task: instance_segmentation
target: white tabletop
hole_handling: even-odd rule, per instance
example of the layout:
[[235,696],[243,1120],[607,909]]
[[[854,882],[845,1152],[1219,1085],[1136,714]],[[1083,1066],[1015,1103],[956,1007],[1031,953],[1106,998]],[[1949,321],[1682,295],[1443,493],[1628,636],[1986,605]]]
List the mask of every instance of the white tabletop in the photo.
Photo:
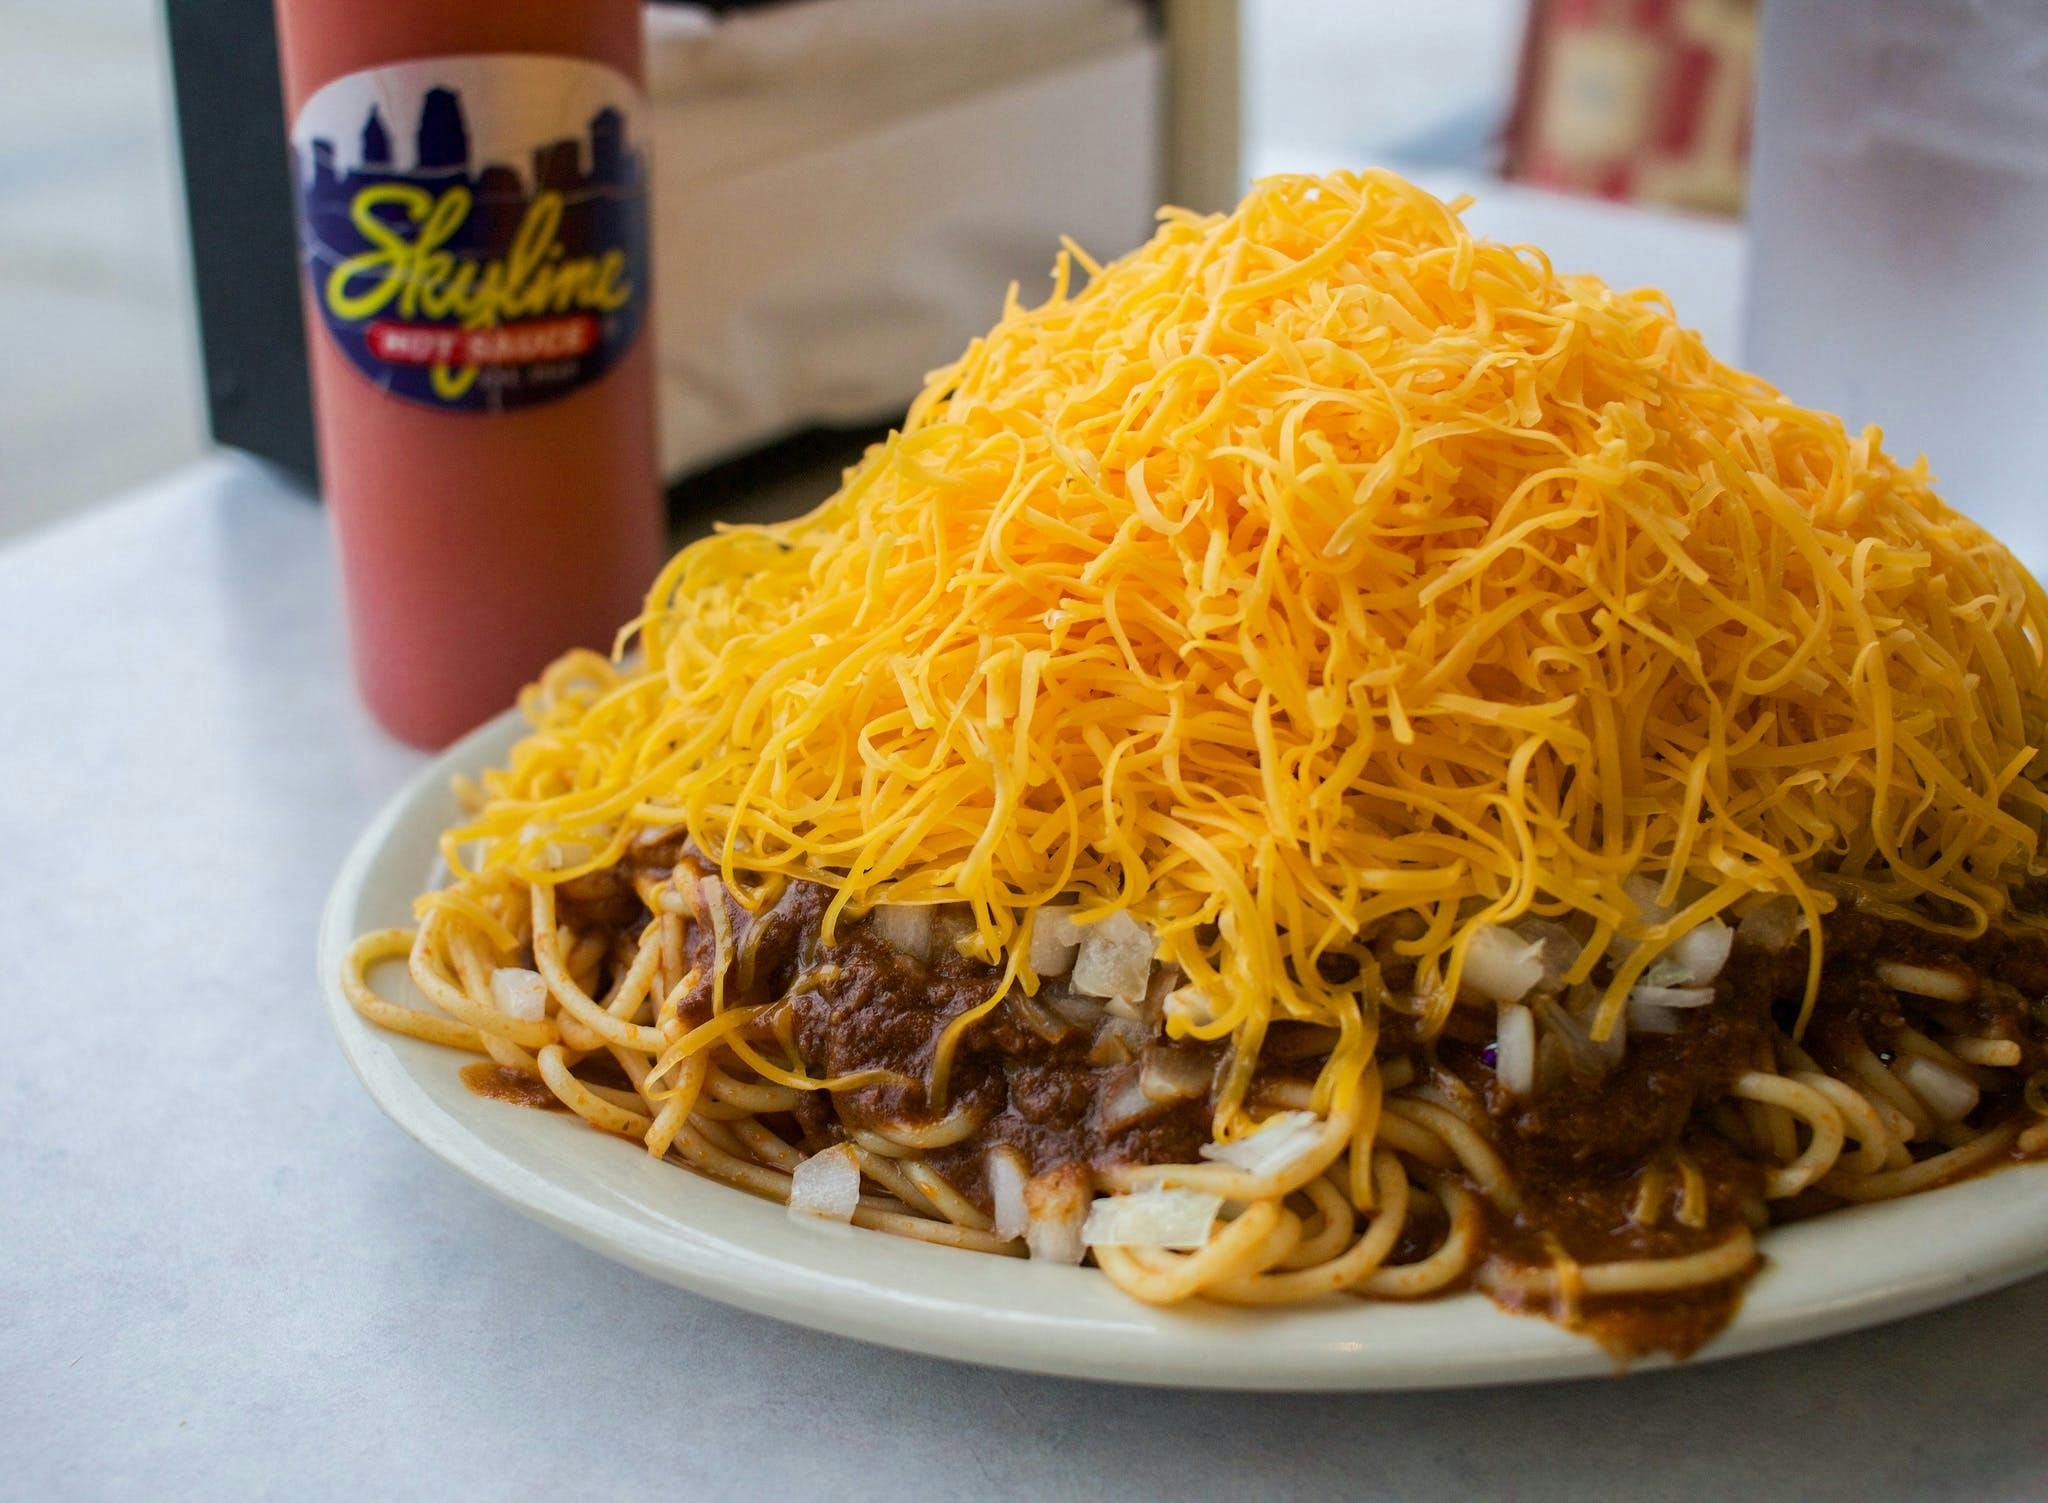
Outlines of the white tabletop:
[[[2040,1377],[2048,1279],[1954,1309],[1795,1351],[1611,1382],[1380,1397],[1259,1397],[1128,1390],[976,1370],[859,1346],[731,1311],[640,1278],[522,1219],[416,1148],[359,1092],[326,1028],[312,970],[315,915],[353,834],[420,761],[369,724],[347,684],[328,540],[320,513],[246,461],[220,458],[76,524],[0,551],[0,844],[11,872],[0,924],[8,1027],[0,1094],[0,1497],[67,1498],[875,1497],[1556,1499],[1721,1497],[2038,1499],[2048,1495],[2048,1389]],[[1696,323],[1732,325],[1735,238],[1661,223],[1590,241],[1585,259],[1685,248]]]

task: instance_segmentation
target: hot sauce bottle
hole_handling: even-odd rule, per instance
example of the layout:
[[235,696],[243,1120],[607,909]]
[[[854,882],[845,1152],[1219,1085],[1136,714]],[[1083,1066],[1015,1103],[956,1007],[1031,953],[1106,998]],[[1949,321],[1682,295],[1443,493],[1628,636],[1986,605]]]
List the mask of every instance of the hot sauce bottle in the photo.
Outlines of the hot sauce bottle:
[[275,0],[304,269],[304,299],[322,478],[337,532],[357,683],[375,716],[411,744],[439,746],[503,708],[546,661],[572,646],[608,648],[660,563],[662,540],[653,408],[646,121],[639,0],[512,5],[499,0]]

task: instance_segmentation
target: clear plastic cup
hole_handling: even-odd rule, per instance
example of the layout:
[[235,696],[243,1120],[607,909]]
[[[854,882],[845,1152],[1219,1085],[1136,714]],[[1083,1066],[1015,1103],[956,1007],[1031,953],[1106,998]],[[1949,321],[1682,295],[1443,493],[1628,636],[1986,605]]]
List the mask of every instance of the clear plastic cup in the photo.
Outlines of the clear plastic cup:
[[1775,0],[1765,10],[1751,179],[1752,260],[1745,332],[1746,362],[1798,401],[1839,411],[1855,427],[1876,423],[1899,458],[1925,454],[1947,501],[1992,528],[2037,572],[2048,566],[2048,481],[2044,481],[2043,434],[2048,428],[2048,5],[2039,0]]

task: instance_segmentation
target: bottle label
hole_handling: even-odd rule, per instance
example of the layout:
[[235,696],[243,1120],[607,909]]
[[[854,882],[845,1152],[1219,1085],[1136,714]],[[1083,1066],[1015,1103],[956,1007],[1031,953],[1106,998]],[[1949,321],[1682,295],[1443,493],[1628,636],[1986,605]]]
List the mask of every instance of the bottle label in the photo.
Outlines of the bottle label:
[[649,272],[646,171],[638,90],[624,75],[588,60],[553,56],[498,54],[431,58],[368,69],[333,79],[303,104],[291,135],[303,252],[319,316],[350,361],[380,388],[396,396],[446,411],[506,411],[560,397],[600,377],[628,351],[644,320]]

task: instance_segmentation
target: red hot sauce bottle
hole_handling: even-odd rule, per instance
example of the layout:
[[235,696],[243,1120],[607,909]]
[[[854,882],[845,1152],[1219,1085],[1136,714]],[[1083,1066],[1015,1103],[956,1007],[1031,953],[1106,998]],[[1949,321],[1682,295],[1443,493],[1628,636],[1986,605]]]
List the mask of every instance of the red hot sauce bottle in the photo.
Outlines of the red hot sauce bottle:
[[375,716],[411,744],[438,747],[504,707],[545,662],[572,646],[607,649],[660,564],[662,541],[652,385],[647,142],[638,0],[514,6],[490,0],[365,5],[344,0],[275,0],[304,266],[304,297],[323,484],[338,537],[357,683]]

